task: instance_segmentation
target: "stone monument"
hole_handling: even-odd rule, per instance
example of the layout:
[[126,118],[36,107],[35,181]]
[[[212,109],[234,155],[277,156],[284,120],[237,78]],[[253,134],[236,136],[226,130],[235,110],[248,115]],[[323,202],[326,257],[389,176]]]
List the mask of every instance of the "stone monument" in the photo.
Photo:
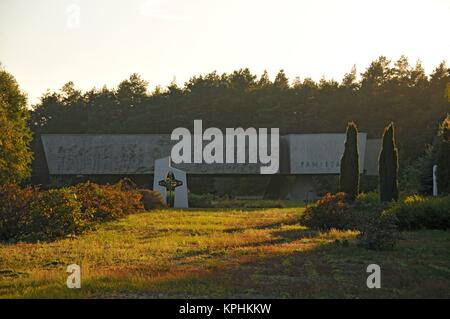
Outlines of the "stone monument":
[[154,177],[153,190],[161,193],[166,202],[169,207],[180,208],[188,208],[188,200],[187,183],[186,172],[172,167],[170,157],[167,157],[155,160],[154,169]]

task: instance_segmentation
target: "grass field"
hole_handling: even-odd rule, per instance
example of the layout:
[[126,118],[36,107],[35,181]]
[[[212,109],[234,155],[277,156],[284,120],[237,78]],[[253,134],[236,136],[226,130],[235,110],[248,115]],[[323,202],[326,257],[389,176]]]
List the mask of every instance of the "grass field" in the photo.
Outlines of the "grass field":
[[[103,224],[99,229],[79,237],[47,243],[0,244],[0,297],[5,298],[51,298],[55,297],[66,298],[230,298],[322,298],[335,297],[352,298],[407,297],[420,298],[427,297],[450,298],[450,231],[422,231],[402,234],[402,239],[394,251],[376,252],[358,247],[355,238],[358,233],[350,231],[322,233],[306,229],[297,223],[302,208],[282,208],[239,211],[231,210],[163,210],[136,214],[119,221]],[[67,289],[65,268],[72,263],[80,264],[81,268],[82,289]],[[373,262],[381,266],[381,289],[368,289],[366,285],[366,267]]]

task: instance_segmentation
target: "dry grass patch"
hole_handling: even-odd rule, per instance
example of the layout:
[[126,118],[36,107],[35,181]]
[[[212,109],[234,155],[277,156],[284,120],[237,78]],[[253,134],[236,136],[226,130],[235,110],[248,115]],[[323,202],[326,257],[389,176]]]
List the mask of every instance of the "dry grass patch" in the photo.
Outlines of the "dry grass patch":
[[[122,220],[103,224],[99,229],[76,238],[59,240],[51,243],[0,244],[0,296],[9,298],[30,297],[90,298],[95,297],[163,298],[182,297],[263,297],[288,298],[311,297],[354,297],[449,296],[450,279],[448,270],[450,251],[450,237],[448,232],[424,232],[406,233],[398,248],[394,251],[379,253],[368,251],[357,246],[355,239],[357,231],[339,231],[319,232],[310,230],[298,224],[302,208],[282,208],[278,209],[243,210],[160,210],[128,216]],[[365,267],[372,262],[379,262],[383,270],[383,289],[376,292],[365,287]],[[82,266],[82,289],[72,290],[65,286],[67,264],[76,263]]]

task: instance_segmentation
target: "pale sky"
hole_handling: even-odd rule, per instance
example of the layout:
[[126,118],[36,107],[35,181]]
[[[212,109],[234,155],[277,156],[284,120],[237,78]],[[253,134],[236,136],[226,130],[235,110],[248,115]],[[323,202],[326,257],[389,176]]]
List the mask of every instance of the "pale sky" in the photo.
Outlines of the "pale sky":
[[48,89],[57,90],[66,82],[73,81],[78,88],[85,90],[106,85],[112,88],[135,71],[150,83],[150,90],[157,85],[166,86],[175,78],[180,86],[192,76],[213,71],[228,72],[244,67],[259,75],[266,69],[273,79],[278,70],[284,69],[290,79],[310,77],[318,81],[322,76],[339,80],[355,63],[360,73],[381,54],[396,61],[402,54],[409,56],[411,65],[420,58],[428,74],[442,60],[450,61],[450,0],[190,0],[133,0],[123,1],[101,0],[0,0],[0,61],[6,69],[14,75],[33,104]]

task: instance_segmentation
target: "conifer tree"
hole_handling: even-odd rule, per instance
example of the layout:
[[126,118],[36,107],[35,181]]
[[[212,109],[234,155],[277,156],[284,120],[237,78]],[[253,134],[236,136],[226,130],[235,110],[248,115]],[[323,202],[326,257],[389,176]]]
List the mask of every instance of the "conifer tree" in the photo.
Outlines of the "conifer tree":
[[347,193],[349,201],[354,201],[358,195],[359,189],[359,160],[357,140],[358,132],[356,124],[353,122],[349,122],[347,127],[345,147],[344,153],[341,159],[340,168],[340,191]]
[[379,158],[379,169],[380,191],[380,200],[383,202],[388,202],[393,200],[398,201],[398,152],[395,141],[394,124],[391,122],[385,129],[383,135],[382,149]]

